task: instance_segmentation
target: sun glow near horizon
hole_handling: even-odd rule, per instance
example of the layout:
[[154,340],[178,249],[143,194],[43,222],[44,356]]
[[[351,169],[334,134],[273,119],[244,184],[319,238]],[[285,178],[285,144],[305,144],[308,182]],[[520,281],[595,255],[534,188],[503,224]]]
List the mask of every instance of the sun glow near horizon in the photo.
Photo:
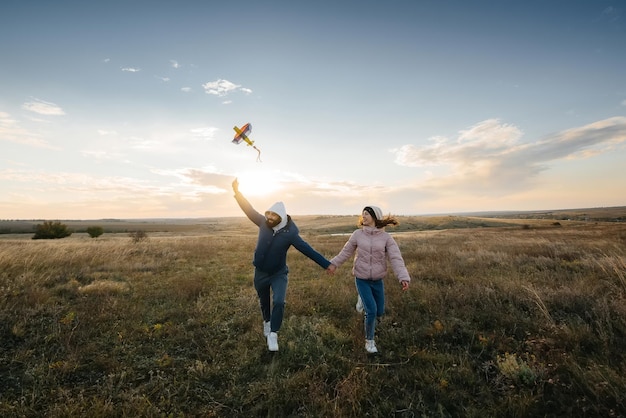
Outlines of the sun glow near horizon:
[[284,188],[280,179],[276,173],[270,173],[266,171],[257,170],[240,173],[237,177],[239,184],[239,188],[242,193],[247,196],[264,196],[278,191]]

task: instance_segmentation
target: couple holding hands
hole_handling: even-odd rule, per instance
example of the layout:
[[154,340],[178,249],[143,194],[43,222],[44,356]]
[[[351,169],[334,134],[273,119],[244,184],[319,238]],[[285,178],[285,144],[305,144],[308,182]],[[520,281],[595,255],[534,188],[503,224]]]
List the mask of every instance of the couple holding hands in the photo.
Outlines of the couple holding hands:
[[397,243],[384,229],[387,225],[398,225],[397,220],[390,216],[384,217],[380,208],[376,206],[367,206],[363,209],[359,222],[360,228],[354,231],[338,255],[329,260],[314,249],[299,235],[299,229],[287,213],[283,202],[276,202],[263,214],[257,212],[239,190],[239,180],[235,179],[232,184],[235,199],[244,213],[260,229],[253,259],[254,270],[254,285],[259,298],[267,344],[270,351],[278,351],[278,333],[283,320],[288,278],[288,268],[286,264],[287,250],[292,246],[332,274],[345,262],[354,255],[353,271],[358,294],[357,311],[364,311],[365,343],[366,352],[373,354],[378,352],[374,339],[377,319],[384,314],[385,299],[383,278],[387,275],[387,259],[390,264],[403,289],[407,291],[411,280]]

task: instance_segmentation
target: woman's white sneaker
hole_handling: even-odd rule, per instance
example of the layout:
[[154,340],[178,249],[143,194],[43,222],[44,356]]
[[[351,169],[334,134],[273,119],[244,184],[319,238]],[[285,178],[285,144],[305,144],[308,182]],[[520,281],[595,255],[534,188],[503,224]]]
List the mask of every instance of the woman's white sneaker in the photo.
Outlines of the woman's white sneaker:
[[373,354],[378,352],[377,347],[376,349],[375,341],[373,340],[366,340],[365,344],[365,348],[368,353]]

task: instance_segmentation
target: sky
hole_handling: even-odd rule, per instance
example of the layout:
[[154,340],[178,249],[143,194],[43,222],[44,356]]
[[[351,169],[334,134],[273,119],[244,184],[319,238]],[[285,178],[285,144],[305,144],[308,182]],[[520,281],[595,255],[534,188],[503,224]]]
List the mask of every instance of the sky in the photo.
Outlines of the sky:
[[[91,1],[3,0],[0,4],[0,219],[202,218],[243,215],[233,198],[232,182],[236,177],[245,196],[260,213],[277,201],[283,201],[290,215],[358,215],[366,204],[379,206],[385,214],[416,215],[495,211],[552,210],[626,205],[626,3],[622,0],[528,0],[298,1],[124,0]],[[252,146],[233,144],[234,126],[252,125],[250,137],[261,152],[261,162]]]

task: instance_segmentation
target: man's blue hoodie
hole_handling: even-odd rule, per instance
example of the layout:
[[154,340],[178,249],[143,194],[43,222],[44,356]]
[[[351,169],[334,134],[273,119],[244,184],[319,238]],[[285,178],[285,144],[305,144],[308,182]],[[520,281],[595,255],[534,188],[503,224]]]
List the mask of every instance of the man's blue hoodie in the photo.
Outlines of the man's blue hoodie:
[[325,269],[330,265],[330,261],[311,247],[308,243],[300,237],[298,228],[286,211],[283,202],[276,202],[268,211],[277,213],[281,218],[281,222],[273,228],[267,225],[265,216],[254,209],[241,193],[237,192],[235,197],[241,209],[251,221],[259,227],[258,241],[254,254],[253,265],[258,269],[268,274],[273,274],[286,267],[287,250],[293,245],[296,249]]

